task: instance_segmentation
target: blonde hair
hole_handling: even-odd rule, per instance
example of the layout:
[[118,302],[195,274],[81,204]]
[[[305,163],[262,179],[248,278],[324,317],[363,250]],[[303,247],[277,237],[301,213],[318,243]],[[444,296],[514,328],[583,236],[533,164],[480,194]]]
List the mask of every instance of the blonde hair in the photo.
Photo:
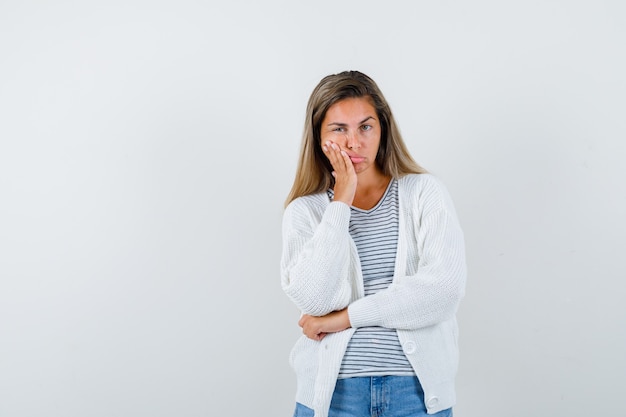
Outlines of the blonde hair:
[[425,173],[426,171],[413,160],[402,138],[389,106],[381,91],[373,80],[363,73],[356,71],[347,71],[324,77],[313,91],[308,101],[300,154],[295,179],[285,205],[299,197],[316,193],[322,192],[334,186],[334,179],[332,175],[332,166],[321,150],[321,125],[329,108],[335,103],[344,99],[365,97],[369,99],[376,111],[381,127],[381,139],[376,161],[383,174],[398,178],[410,173]]

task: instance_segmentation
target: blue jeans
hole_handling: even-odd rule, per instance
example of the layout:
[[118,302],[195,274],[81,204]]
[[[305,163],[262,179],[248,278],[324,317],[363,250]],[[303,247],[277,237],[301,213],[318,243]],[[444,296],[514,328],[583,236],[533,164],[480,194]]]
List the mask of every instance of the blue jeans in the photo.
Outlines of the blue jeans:
[[[428,415],[425,407],[423,390],[417,378],[409,376],[385,376],[381,377],[359,377],[342,379],[338,379],[332,398],[328,417],[419,417],[423,416],[452,417],[452,409],[443,410],[435,414]],[[313,410],[297,402],[294,417],[314,417]]]

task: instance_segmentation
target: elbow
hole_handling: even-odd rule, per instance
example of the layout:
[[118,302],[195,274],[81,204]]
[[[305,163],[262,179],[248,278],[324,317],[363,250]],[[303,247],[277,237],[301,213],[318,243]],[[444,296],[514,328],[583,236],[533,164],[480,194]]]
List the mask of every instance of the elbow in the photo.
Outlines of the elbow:
[[331,295],[326,291],[315,291],[305,290],[292,285],[282,286],[286,294],[302,313],[312,316],[319,317],[324,316],[332,312],[343,309],[349,305],[350,301],[350,290],[345,288],[340,288]]
[[447,294],[447,298],[449,301],[449,306],[450,316],[454,316],[459,308],[460,303],[465,296],[466,278],[466,272],[463,267],[463,270],[457,274],[451,285],[448,287]]
[[327,305],[307,305],[300,309],[303,314],[305,314],[316,317],[322,317],[331,313],[340,310],[344,307],[333,306]]

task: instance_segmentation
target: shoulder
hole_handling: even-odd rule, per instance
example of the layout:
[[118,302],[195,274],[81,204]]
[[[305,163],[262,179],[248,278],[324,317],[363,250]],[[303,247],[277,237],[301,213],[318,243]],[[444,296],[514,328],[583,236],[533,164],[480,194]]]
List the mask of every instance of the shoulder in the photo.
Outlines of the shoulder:
[[429,173],[422,174],[408,174],[398,179],[399,189],[399,193],[404,197],[407,202],[417,203],[420,207],[434,209],[438,209],[445,208],[454,210],[451,198],[445,186],[441,180],[435,176]]
[[283,217],[284,221],[289,221],[309,219],[312,217],[320,217],[329,203],[329,199],[327,193],[317,193],[314,194],[298,197],[288,204],[284,211]]
[[398,179],[399,186],[403,193],[408,193],[438,192],[445,192],[445,187],[440,179],[429,173],[424,173],[422,174],[408,174]]
[[290,202],[285,209],[285,212],[293,212],[310,211],[318,209],[323,209],[329,203],[329,199],[327,193],[318,193],[299,197]]

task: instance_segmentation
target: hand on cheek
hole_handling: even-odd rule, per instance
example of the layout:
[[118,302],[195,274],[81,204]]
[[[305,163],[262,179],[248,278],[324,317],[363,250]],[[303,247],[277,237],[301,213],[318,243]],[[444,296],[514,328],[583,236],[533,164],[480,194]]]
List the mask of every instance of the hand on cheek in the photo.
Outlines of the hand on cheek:
[[347,153],[340,149],[339,145],[331,141],[326,141],[322,146],[322,150],[329,160],[333,168],[333,175],[335,179],[334,196],[334,201],[341,201],[349,205],[352,204],[356,190],[357,182],[357,176],[352,163]]

